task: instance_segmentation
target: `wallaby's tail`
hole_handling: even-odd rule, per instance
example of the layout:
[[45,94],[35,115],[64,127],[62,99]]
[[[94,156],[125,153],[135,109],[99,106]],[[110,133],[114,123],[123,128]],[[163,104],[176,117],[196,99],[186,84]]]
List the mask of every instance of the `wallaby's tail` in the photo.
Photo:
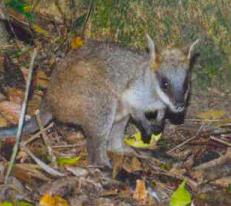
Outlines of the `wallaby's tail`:
[[[32,118],[24,123],[22,134],[28,134],[35,133],[39,128],[39,127],[37,123],[36,118],[34,115]],[[16,126],[8,127],[4,128],[0,128],[0,139],[3,139],[8,137],[12,137],[16,136],[18,128],[17,124]],[[52,115],[48,113],[40,115],[40,118],[43,125],[47,125],[52,119]]]

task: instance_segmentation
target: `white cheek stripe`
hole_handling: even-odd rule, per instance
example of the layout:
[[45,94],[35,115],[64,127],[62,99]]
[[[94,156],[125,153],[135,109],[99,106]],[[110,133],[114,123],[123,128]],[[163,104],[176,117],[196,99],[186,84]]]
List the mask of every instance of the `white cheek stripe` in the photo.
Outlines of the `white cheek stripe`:
[[160,89],[159,85],[156,85],[157,91],[157,93],[162,101],[167,105],[168,105],[171,110],[171,111],[175,112],[179,112],[172,103],[167,95]]

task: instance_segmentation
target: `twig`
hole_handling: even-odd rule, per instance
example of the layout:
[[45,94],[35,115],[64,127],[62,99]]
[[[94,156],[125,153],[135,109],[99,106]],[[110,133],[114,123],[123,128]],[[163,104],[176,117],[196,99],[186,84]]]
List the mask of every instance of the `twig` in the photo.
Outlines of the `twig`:
[[203,129],[204,125],[202,124],[198,130],[196,134],[197,135],[195,135],[192,137],[179,144],[173,148],[167,151],[167,155],[168,154],[183,146],[189,142],[197,138],[202,129]]
[[[24,145],[26,145],[38,138],[40,137],[38,136],[42,134],[42,131],[38,131],[38,132],[31,136],[28,140],[24,141]],[[52,121],[47,127],[46,125],[46,130],[47,130],[53,127],[54,125],[54,124]]]
[[88,8],[88,12],[84,22],[84,24],[81,31],[81,35],[85,35],[84,34],[86,28],[86,25],[89,19],[90,15],[92,12],[94,4],[94,0],[91,0],[90,4]]
[[86,145],[86,143],[81,143],[83,144],[75,144],[61,145],[52,146],[53,149],[61,149],[59,148],[63,149],[68,148],[72,148],[81,147]]
[[10,161],[5,178],[5,183],[7,183],[8,179],[9,176],[12,170],[15,160],[18,150],[21,137],[23,127],[25,116],[27,105],[30,88],[31,83],[35,59],[37,55],[37,48],[35,48],[31,58],[31,62],[30,62],[28,78],[26,86],[25,96],[24,99],[22,106],[19,122],[18,128],[16,136],[16,141],[13,149],[13,153],[12,153]]
[[193,168],[196,170],[203,170],[209,168],[215,167],[216,166],[221,165],[231,160],[231,148],[228,148],[228,149],[225,155],[222,156],[214,160],[212,160],[208,162],[202,164],[196,167]]
[[225,145],[226,146],[231,147],[231,143],[228,142],[214,136],[210,136],[210,140],[211,139]]
[[40,131],[41,131],[42,137],[47,148],[49,156],[51,157],[51,161],[54,166],[57,167],[56,160],[56,158],[54,154],[51,146],[49,142],[49,139],[46,133],[46,128],[43,127],[42,122],[39,115],[39,110],[36,110],[35,115],[36,113],[36,118]]
[[49,174],[55,176],[65,176],[65,174],[58,171],[52,168],[43,162],[39,159],[24,145],[22,145],[23,150],[38,164],[41,168]]

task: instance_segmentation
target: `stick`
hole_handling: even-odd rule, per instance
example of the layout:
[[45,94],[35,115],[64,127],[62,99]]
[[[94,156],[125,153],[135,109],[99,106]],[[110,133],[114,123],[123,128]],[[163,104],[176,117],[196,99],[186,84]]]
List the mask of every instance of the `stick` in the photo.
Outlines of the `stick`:
[[171,149],[167,151],[167,154],[169,154],[179,148],[183,146],[193,140],[197,138],[201,131],[204,126],[203,123],[200,128],[198,130],[196,134],[197,135],[195,135],[192,137],[184,141],[178,145]]
[[58,171],[54,169],[48,165],[43,162],[39,159],[24,145],[22,145],[22,146],[24,150],[38,165],[45,171],[49,174],[53,176],[57,176],[61,177],[66,175],[65,174]]
[[19,122],[16,138],[16,141],[13,149],[13,153],[12,153],[9,165],[7,169],[7,172],[5,178],[5,183],[7,183],[8,179],[9,176],[12,170],[15,160],[18,150],[20,141],[23,128],[23,124],[24,122],[27,105],[30,88],[31,83],[32,79],[33,70],[34,66],[34,62],[37,55],[37,49],[35,48],[32,55],[30,64],[29,71],[28,79],[27,81],[25,94],[24,99],[22,106]]
[[53,151],[48,137],[46,131],[46,127],[45,129],[40,118],[39,114],[39,110],[36,110],[35,115],[36,113],[36,117],[37,123],[39,126],[40,132],[41,130],[42,137],[44,141],[46,148],[47,146],[48,153],[51,158],[51,161],[54,166],[57,167],[56,160],[56,156],[55,156]]

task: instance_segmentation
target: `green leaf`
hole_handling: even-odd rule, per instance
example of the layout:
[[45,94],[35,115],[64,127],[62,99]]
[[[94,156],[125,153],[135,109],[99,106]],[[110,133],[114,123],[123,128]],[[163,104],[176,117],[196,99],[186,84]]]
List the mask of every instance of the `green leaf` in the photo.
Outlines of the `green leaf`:
[[35,206],[33,204],[23,200],[19,200],[21,201],[17,201],[15,205],[18,206]]
[[1,203],[0,202],[0,206],[13,206],[13,204],[11,202],[5,201]]
[[84,23],[87,16],[87,13],[86,13],[82,15],[73,21],[72,26],[72,30],[76,30],[82,27]]
[[187,189],[185,188],[186,180],[184,180],[173,194],[172,194],[170,202],[170,206],[186,206],[190,204],[192,200],[191,199],[191,195]]
[[26,17],[27,17],[27,19],[32,21],[34,19],[34,15],[31,11],[30,13],[31,7],[31,5],[27,4],[25,1],[21,0],[5,0],[5,5],[12,8]]
[[231,192],[231,184],[229,184],[228,187],[228,189],[227,189],[230,194]]
[[60,166],[67,165],[73,165],[77,163],[79,161],[80,157],[81,156],[76,156],[78,157],[59,157],[57,158],[57,162]]

